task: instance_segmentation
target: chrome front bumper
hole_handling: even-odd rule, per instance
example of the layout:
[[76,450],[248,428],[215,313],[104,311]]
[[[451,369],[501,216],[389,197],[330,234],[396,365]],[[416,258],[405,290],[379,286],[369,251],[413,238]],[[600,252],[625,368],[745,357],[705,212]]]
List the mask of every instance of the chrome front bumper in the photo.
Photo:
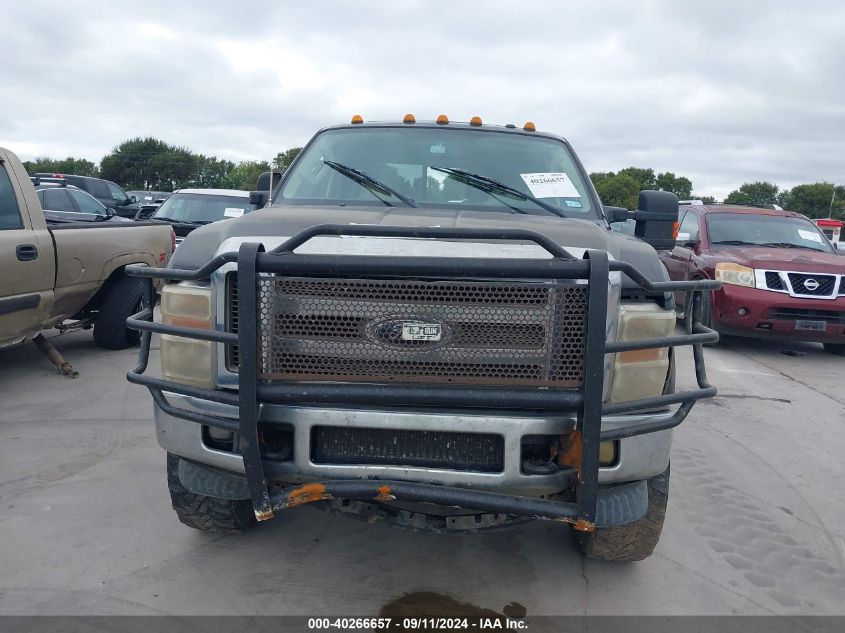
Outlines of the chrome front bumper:
[[[264,404],[259,409],[259,423],[290,423],[294,432],[293,460],[288,462],[265,462],[269,477],[293,484],[330,479],[387,479],[457,486],[527,496],[538,496],[557,493],[566,487],[566,476],[563,472],[550,475],[525,475],[521,469],[521,443],[523,435],[553,435],[571,432],[575,424],[575,417],[492,415],[488,412],[471,412],[463,411],[428,413],[381,410],[302,407]],[[454,431],[498,434],[504,438],[505,457],[503,472],[488,473],[414,467],[316,464],[311,461],[311,428],[316,425],[437,431]],[[617,464],[599,469],[599,484],[643,480],[663,472],[668,464],[671,445],[671,430],[620,439]],[[169,415],[156,405],[155,418],[158,442],[167,451],[193,461],[238,473],[244,473],[242,456],[210,448],[204,443],[201,425]],[[237,419],[237,407],[167,392],[168,401],[180,408],[221,417]],[[671,418],[672,412],[604,416],[601,429],[612,429],[639,422],[656,421]]]

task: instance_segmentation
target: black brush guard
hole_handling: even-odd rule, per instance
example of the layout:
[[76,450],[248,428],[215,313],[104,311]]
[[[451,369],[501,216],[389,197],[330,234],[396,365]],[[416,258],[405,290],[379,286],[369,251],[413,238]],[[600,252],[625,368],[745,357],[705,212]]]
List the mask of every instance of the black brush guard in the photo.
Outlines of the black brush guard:
[[[158,269],[139,264],[126,267],[127,275],[150,279],[146,290],[149,307],[155,304],[154,278],[176,281],[203,281],[226,263],[237,262],[239,332],[235,334],[154,323],[152,306],[127,319],[127,325],[142,332],[138,366],[127,374],[128,381],[148,387],[158,407],[172,416],[238,434],[247,483],[258,520],[270,519],[275,511],[313,501],[336,498],[416,501],[570,522],[586,532],[595,528],[598,488],[599,442],[670,429],[682,423],[697,400],[714,396],[717,390],[707,382],[701,344],[718,341],[718,333],[696,322],[692,334],[631,342],[606,342],[606,313],[609,272],[619,270],[650,295],[688,290],[698,302],[702,292],[720,288],[718,281],[652,282],[628,262],[610,261],[605,251],[588,250],[580,260],[547,238],[533,231],[375,226],[317,225],[294,235],[270,253],[257,243],[243,243],[237,253],[220,254],[197,270]],[[378,384],[283,382],[258,382],[257,277],[263,273],[319,277],[376,278],[583,280],[589,282],[583,387],[576,390],[554,389]],[[397,406],[515,408],[576,413],[581,455],[575,502],[554,501],[414,482],[378,480],[331,480],[270,492],[261,457],[258,436],[259,403],[299,405],[358,404]],[[323,235],[456,240],[528,241],[542,246],[553,258],[508,260],[465,258],[358,256],[322,254],[294,254],[294,250],[314,237]],[[620,403],[602,404],[604,357],[609,353],[692,344],[698,389]],[[238,392],[191,387],[146,375],[152,333],[163,333],[225,344],[238,344],[240,354]],[[164,391],[239,407],[239,420],[208,415],[176,407],[167,400]],[[601,430],[602,415],[655,409],[680,404],[672,416],[657,422],[639,422],[620,428]]]

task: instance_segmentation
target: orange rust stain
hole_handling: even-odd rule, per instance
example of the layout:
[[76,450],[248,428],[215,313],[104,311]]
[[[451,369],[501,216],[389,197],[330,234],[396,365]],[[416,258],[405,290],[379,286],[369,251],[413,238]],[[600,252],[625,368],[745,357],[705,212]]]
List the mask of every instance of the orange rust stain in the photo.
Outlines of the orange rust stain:
[[586,532],[593,532],[595,529],[595,524],[584,520],[580,519],[575,522],[573,526],[575,530]]
[[307,503],[331,498],[330,494],[326,493],[325,486],[320,483],[307,484],[295,489],[289,493],[287,503],[288,508],[293,507]]
[[255,511],[256,521],[264,521],[272,519],[274,517],[274,513],[271,511]]
[[380,501],[388,501],[395,500],[395,496],[391,494],[391,490],[389,486],[384,485],[378,488],[378,493],[376,499]]
[[559,465],[573,467],[578,471],[579,480],[581,479],[583,455],[582,450],[582,435],[579,429],[564,438],[564,442],[561,453],[557,456]]

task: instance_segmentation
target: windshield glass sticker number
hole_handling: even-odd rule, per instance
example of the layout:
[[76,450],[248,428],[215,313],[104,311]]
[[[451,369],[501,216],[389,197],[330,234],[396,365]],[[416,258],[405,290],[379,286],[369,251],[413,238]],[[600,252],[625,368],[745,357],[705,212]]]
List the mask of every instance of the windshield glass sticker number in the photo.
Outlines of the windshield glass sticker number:
[[446,148],[442,144],[438,144],[430,147],[430,153],[435,154],[445,154],[446,152]]
[[223,216],[229,218],[235,218],[240,217],[244,214],[244,210],[240,208],[225,208]]
[[534,197],[539,198],[550,198],[555,197],[568,198],[581,198],[580,194],[575,187],[569,178],[566,173],[530,173],[528,174],[520,174],[526,184]]
[[565,200],[565,203],[567,207],[576,208],[580,208],[582,207],[582,203],[580,201],[572,200]]

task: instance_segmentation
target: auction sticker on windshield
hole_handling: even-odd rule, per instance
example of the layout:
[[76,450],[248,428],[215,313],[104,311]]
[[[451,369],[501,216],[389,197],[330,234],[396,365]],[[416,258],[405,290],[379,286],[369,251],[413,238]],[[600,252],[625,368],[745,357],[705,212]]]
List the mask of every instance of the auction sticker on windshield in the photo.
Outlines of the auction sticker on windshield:
[[539,198],[550,198],[554,197],[573,198],[581,198],[580,194],[571,181],[566,173],[530,173],[528,174],[520,174],[526,184],[534,197]]
[[242,216],[244,212],[244,210],[240,208],[226,208],[224,211],[224,217],[230,218],[234,218]]
[[801,238],[810,241],[814,241],[819,243],[823,243],[820,235],[812,231],[809,231],[798,229],[798,232]]

